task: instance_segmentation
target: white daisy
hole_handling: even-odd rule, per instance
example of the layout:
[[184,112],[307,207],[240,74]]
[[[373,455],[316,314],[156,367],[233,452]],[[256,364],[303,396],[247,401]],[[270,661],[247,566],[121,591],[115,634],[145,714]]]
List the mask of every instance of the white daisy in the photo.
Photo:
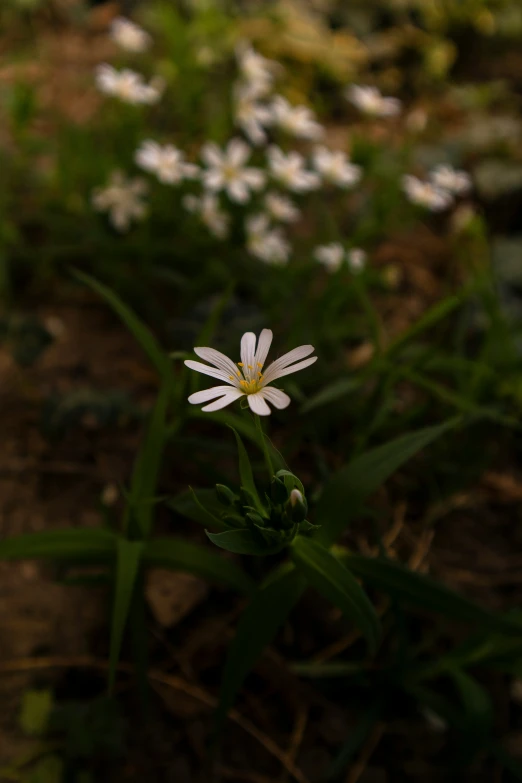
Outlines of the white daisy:
[[126,68],[120,71],[107,64],[100,64],[96,70],[96,83],[101,92],[110,95],[130,104],[154,104],[160,99],[164,84],[158,79],[152,80],[148,85],[141,74]]
[[202,172],[202,177],[205,187],[212,191],[225,190],[231,200],[240,203],[246,203],[250,198],[250,190],[258,191],[265,185],[265,175],[263,171],[257,168],[247,167],[245,165],[251,153],[251,149],[247,143],[239,139],[232,139],[228,144],[226,150],[222,150],[214,143],[207,143],[202,147],[201,155],[208,168]]
[[286,99],[281,96],[276,96],[271,107],[274,123],[287,133],[298,138],[313,140],[317,140],[323,135],[324,131],[323,127],[315,120],[313,111],[305,106],[293,106]]
[[349,267],[352,272],[358,272],[362,270],[366,266],[367,254],[363,249],[359,248],[352,248],[346,252],[346,260]]
[[435,186],[454,195],[463,195],[470,191],[472,184],[471,178],[468,173],[462,170],[457,170],[448,165],[440,164],[430,172],[430,180]]
[[337,242],[326,245],[318,246],[314,251],[314,258],[325,267],[328,272],[333,273],[339,270],[339,269],[345,260],[345,251],[342,245]]
[[290,397],[280,389],[268,386],[275,380],[308,367],[318,360],[316,356],[307,359],[314,350],[313,345],[303,345],[293,350],[271,363],[263,374],[263,369],[272,341],[273,335],[271,330],[263,329],[256,344],[256,335],[250,331],[244,334],[241,341],[241,361],[236,365],[225,355],[212,348],[194,348],[196,355],[208,362],[213,366],[187,359],[184,364],[191,369],[218,379],[226,383],[191,395],[187,400],[193,405],[215,400],[201,409],[206,412],[216,411],[245,396],[253,413],[263,416],[272,413],[268,403],[279,409],[285,409],[291,402]]
[[280,229],[271,229],[268,215],[262,213],[248,217],[245,225],[245,229],[247,237],[247,248],[250,254],[266,263],[274,265],[283,265],[287,263],[290,255],[291,248]]
[[295,192],[305,192],[319,187],[321,183],[320,176],[316,173],[305,170],[305,160],[298,152],[292,151],[286,154],[277,146],[270,146],[267,151],[267,156],[270,170],[273,178],[283,186]]
[[288,197],[273,191],[266,194],[264,201],[265,206],[271,218],[276,221],[290,223],[297,221],[300,216],[300,211],[292,201]]
[[184,207],[190,212],[198,215],[203,223],[216,238],[223,239],[228,236],[230,223],[230,217],[221,207],[217,196],[211,193],[207,193],[199,198],[191,193],[184,196],[182,202]]
[[430,182],[422,180],[414,176],[408,175],[404,175],[402,179],[403,189],[409,201],[435,212],[442,211],[449,207],[453,202],[453,198],[451,194]]
[[239,84],[235,86],[234,97],[235,104],[234,109],[234,116],[236,124],[240,127],[253,144],[258,145],[265,143],[267,139],[265,127],[272,124],[273,118],[272,112],[268,106],[258,102],[256,94],[249,85]]
[[135,153],[135,160],[138,165],[145,170],[155,174],[160,182],[164,184],[178,184],[185,178],[194,178],[198,176],[199,167],[193,164],[184,161],[184,153],[172,144],[163,145],[151,140],[145,140]]
[[132,221],[143,219],[147,213],[147,205],[142,201],[148,190],[147,182],[141,178],[127,179],[121,171],[114,171],[110,177],[108,185],[104,188],[97,189],[93,192],[92,201],[94,208],[98,211],[104,211],[108,213],[110,222],[118,231],[125,232],[129,228]]
[[398,99],[391,97],[383,97],[379,90],[375,87],[371,86],[365,86],[351,85],[346,92],[346,97],[358,108],[364,113],[370,116],[377,117],[389,117],[398,115],[401,109],[401,103]]
[[149,47],[152,41],[151,37],[145,30],[135,23],[124,17],[117,17],[112,22],[110,28],[110,36],[122,49],[136,53],[140,53],[146,51]]
[[236,48],[236,57],[242,79],[247,83],[252,91],[259,97],[267,94],[271,89],[273,82],[273,73],[278,64],[257,53],[250,44],[245,42],[240,42]]
[[362,171],[361,167],[350,162],[346,154],[341,151],[333,151],[321,145],[314,150],[312,158],[314,167],[321,176],[324,181],[342,187],[350,187],[358,183],[362,175]]

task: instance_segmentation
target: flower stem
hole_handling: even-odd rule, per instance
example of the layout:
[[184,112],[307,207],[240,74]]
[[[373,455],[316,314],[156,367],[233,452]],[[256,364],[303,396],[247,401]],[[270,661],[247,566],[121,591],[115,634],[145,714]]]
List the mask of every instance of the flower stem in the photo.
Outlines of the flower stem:
[[267,444],[266,438],[262,426],[260,417],[256,414],[254,414],[255,425],[259,435],[260,439],[260,444],[264,455],[266,466],[268,470],[270,479],[274,476],[274,471],[271,458]]

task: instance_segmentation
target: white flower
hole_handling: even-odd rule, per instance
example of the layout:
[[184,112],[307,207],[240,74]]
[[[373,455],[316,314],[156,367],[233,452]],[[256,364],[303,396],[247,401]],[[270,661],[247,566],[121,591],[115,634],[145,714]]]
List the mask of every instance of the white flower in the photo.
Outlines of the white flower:
[[372,86],[363,86],[353,85],[346,91],[346,97],[358,108],[365,114],[375,117],[387,117],[396,116],[401,111],[401,103],[398,99],[391,97],[383,97],[377,88]]
[[318,246],[314,251],[314,258],[320,263],[331,273],[336,272],[341,266],[345,260],[345,251],[342,245],[337,242],[326,245]]
[[247,237],[247,250],[254,256],[260,260],[273,265],[283,265],[287,263],[291,249],[290,245],[285,238],[280,229],[271,229],[268,215],[262,213],[248,217],[245,226]]
[[196,355],[208,362],[213,366],[187,359],[184,364],[191,369],[218,379],[226,383],[191,395],[188,399],[189,403],[196,404],[215,400],[201,409],[206,412],[217,411],[245,395],[252,412],[259,415],[269,415],[271,411],[267,401],[277,409],[284,409],[292,402],[289,396],[281,390],[268,385],[279,378],[301,370],[311,365],[317,360],[316,356],[307,359],[314,350],[313,345],[303,345],[293,350],[271,363],[263,374],[263,369],[272,341],[273,335],[271,330],[263,329],[256,344],[256,335],[250,331],[244,334],[241,341],[241,361],[236,365],[225,355],[212,348],[193,348]]
[[147,192],[147,183],[141,178],[127,179],[121,171],[116,171],[111,174],[109,183],[105,188],[97,189],[93,192],[92,199],[95,210],[108,212],[111,223],[118,231],[125,232],[130,226],[132,220],[141,220],[146,216],[147,208],[142,199]]
[[277,125],[287,133],[298,138],[317,140],[323,135],[324,131],[323,127],[315,120],[312,110],[305,106],[292,106],[286,99],[281,96],[277,96],[273,101],[271,109],[275,125]]
[[220,239],[224,239],[228,236],[230,217],[225,211],[221,209],[218,198],[214,194],[206,193],[200,198],[190,194],[185,195],[182,201],[184,207],[191,213],[198,214],[201,220],[213,235]]
[[297,192],[305,192],[319,187],[321,183],[320,177],[316,173],[305,170],[305,160],[298,152],[292,151],[286,154],[277,146],[270,146],[267,151],[267,156],[270,170],[273,178],[282,185],[290,190]]
[[332,151],[322,145],[314,150],[312,158],[314,167],[319,173],[324,181],[336,185],[343,187],[349,187],[358,183],[362,175],[362,170],[360,166],[351,163],[344,152],[340,151]]
[[133,104],[154,104],[160,99],[164,86],[161,80],[156,79],[147,84],[142,75],[129,69],[118,70],[107,64],[100,64],[96,70],[96,82],[98,87],[103,93],[116,97],[125,102]]
[[152,41],[151,37],[145,30],[135,23],[124,17],[116,17],[113,21],[110,27],[110,36],[122,49],[136,53],[140,53],[146,51],[149,47]]
[[234,115],[236,124],[240,127],[253,144],[258,145],[265,143],[267,139],[267,135],[265,131],[265,126],[271,125],[273,118],[272,113],[269,107],[258,102],[256,93],[248,85],[242,84],[236,85],[234,94],[235,104]]
[[252,149],[243,141],[239,139],[232,139],[228,144],[226,150],[222,151],[215,143],[207,143],[202,147],[201,155],[208,168],[202,172],[202,177],[205,187],[212,191],[225,190],[232,201],[245,204],[250,198],[250,190],[260,190],[265,183],[265,173],[259,169],[245,166]]
[[431,171],[430,176],[431,182],[437,187],[455,195],[462,195],[470,191],[472,184],[471,178],[468,173],[462,170],[456,170],[448,165],[440,164]]
[[138,165],[145,170],[155,174],[160,182],[164,184],[178,184],[185,178],[194,178],[198,176],[199,167],[184,161],[184,153],[174,146],[169,144],[163,146],[151,140],[145,140],[135,153],[135,160]]
[[289,198],[276,192],[272,191],[266,194],[264,201],[265,206],[269,214],[273,220],[288,223],[294,222],[298,220],[300,216],[300,211]]
[[404,175],[402,181],[403,189],[410,202],[424,207],[434,212],[446,210],[453,202],[453,198],[451,194],[428,181],[424,181],[416,177],[409,175]]
[[351,248],[346,254],[346,260],[348,265],[352,272],[358,272],[365,268],[367,256],[366,252],[362,249],[358,248]]
[[236,48],[236,56],[240,72],[243,79],[255,93],[258,98],[265,95],[270,91],[273,81],[273,72],[277,64],[256,52],[250,44],[242,41]]

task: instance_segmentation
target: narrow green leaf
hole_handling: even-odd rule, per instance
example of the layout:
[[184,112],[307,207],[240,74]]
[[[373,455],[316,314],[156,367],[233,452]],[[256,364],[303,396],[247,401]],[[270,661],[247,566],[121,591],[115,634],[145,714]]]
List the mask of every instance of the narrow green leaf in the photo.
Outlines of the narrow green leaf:
[[449,672],[458,689],[467,719],[468,726],[468,730],[471,730],[475,738],[487,736],[491,728],[493,712],[491,700],[484,688],[472,677],[459,669]]
[[241,528],[214,534],[206,531],[208,538],[217,546],[225,550],[238,554],[259,555],[261,556],[278,553],[286,544],[285,542],[275,545],[271,545],[263,541],[261,535],[247,528]]
[[343,611],[346,616],[362,633],[366,639],[371,655],[376,652],[381,633],[379,620],[372,604],[364,591],[348,569],[334,557],[334,555],[316,541],[299,535],[294,539],[291,549],[292,558],[298,569],[302,571],[311,585],[315,587],[322,595]]
[[237,431],[231,427],[235,437],[238,451],[240,479],[241,486],[247,490],[251,494],[254,499],[256,508],[262,514],[266,513],[260,500],[254,478],[249,456]]
[[136,458],[126,512],[126,525],[134,518],[139,528],[140,537],[146,538],[151,530],[154,512],[154,500],[165,442],[166,430],[166,416],[170,393],[170,386],[164,382],[161,387],[155,404],[151,414],[143,442]]
[[316,514],[316,522],[322,526],[318,537],[324,545],[332,545],[345,528],[361,511],[364,503],[392,474],[420,450],[454,427],[462,420],[458,417],[441,424],[413,432],[366,452],[335,473],[326,484],[318,504]]
[[118,541],[112,618],[109,659],[109,691],[113,689],[115,680],[116,668],[120,654],[123,636],[129,613],[135,585],[139,572],[144,545],[142,541],[130,541],[121,537]]
[[196,489],[190,488],[167,502],[167,505],[179,514],[204,526],[209,526],[217,530],[226,531],[227,527],[223,521],[219,518],[219,514],[223,511],[223,507],[220,503],[217,497],[214,489]]
[[334,779],[338,779],[369,735],[372,729],[378,720],[382,711],[382,704],[378,702],[371,704],[364,709],[357,722],[351,731],[348,739],[343,746],[330,766],[325,776],[325,780],[329,781]]
[[443,319],[462,304],[462,297],[456,296],[450,296],[435,305],[429,310],[409,329],[397,338],[388,348],[387,355],[389,356],[397,352],[408,342],[413,338],[435,325]]
[[277,631],[284,623],[291,610],[298,601],[306,585],[304,577],[293,568],[286,564],[271,573],[264,583],[257,591],[241,617],[237,626],[236,634],[230,646],[222,677],[219,704],[216,715],[216,725],[218,733],[222,727],[225,718],[246,678],[265,648],[273,639]]
[[251,593],[253,586],[253,582],[240,567],[233,562],[209,551],[203,547],[188,542],[181,539],[168,538],[164,539],[154,539],[146,543],[143,553],[144,563],[148,566],[155,566],[188,572],[209,580],[227,585],[245,593]]
[[105,300],[121,319],[143,349],[147,356],[162,378],[168,383],[172,383],[172,371],[169,359],[149,329],[121,299],[115,292],[94,278],[78,270],[74,270],[73,274],[79,280],[89,287]]
[[414,572],[403,565],[384,558],[371,558],[350,553],[340,547],[335,547],[332,554],[366,584],[378,589],[398,601],[419,607],[427,611],[440,613],[449,618],[470,623],[476,623],[483,627],[508,633],[522,635],[522,626],[519,621],[512,620],[507,616],[495,615],[428,576]]
[[81,528],[33,533],[6,539],[0,541],[0,560],[40,559],[55,560],[66,560],[73,559],[77,561],[106,560],[115,556],[117,537],[113,532],[103,528],[89,529]]
[[301,407],[301,413],[307,413],[318,408],[336,401],[337,400],[348,396],[362,385],[365,379],[352,377],[337,380],[325,387],[316,394],[305,401]]

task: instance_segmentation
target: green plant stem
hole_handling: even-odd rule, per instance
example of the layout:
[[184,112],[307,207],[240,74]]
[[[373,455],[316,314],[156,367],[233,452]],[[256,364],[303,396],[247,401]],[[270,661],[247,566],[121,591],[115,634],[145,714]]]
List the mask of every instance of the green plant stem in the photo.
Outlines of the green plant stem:
[[261,445],[263,452],[267,469],[268,470],[270,479],[275,475],[273,466],[270,454],[266,443],[266,439],[263,430],[260,417],[258,415],[254,414],[255,427],[259,434]]

